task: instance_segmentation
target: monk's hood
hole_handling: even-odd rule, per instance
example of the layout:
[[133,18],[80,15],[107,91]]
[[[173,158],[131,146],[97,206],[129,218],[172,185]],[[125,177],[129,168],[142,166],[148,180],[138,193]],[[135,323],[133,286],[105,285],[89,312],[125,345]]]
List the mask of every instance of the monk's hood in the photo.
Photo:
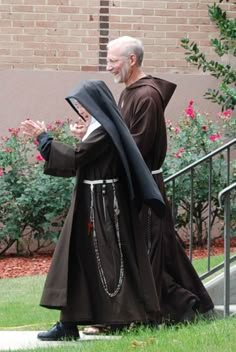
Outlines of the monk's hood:
[[129,90],[134,90],[138,88],[143,86],[147,86],[151,87],[157,91],[160,95],[162,102],[163,106],[163,110],[165,109],[169,102],[177,86],[177,85],[173,83],[166,80],[148,75],[140,79],[125,89]]

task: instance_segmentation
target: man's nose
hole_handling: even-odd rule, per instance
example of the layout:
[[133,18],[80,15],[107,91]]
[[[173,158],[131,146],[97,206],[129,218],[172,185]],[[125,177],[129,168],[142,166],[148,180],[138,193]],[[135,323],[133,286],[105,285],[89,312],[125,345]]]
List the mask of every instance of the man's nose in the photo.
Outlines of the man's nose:
[[107,71],[111,71],[112,69],[112,67],[111,63],[107,62],[106,69]]

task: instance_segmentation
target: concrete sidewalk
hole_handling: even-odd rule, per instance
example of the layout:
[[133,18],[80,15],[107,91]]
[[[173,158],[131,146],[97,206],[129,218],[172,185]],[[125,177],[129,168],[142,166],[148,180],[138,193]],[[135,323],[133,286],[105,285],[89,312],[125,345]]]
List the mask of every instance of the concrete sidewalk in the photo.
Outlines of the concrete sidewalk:
[[86,335],[80,332],[80,339],[73,341],[41,341],[37,339],[37,335],[39,331],[0,331],[0,351],[14,351],[24,349],[30,349],[42,347],[51,347],[67,345],[75,345],[86,341],[106,339],[109,340],[122,338],[119,336],[114,336],[96,335],[92,336],[90,335]]

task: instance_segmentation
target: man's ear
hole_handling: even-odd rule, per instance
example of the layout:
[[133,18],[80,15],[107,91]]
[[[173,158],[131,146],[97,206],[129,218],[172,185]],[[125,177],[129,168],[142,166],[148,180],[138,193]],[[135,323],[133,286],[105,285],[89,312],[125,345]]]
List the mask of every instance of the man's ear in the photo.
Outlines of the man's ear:
[[137,62],[137,56],[135,54],[131,54],[129,57],[130,63],[131,66],[135,66]]

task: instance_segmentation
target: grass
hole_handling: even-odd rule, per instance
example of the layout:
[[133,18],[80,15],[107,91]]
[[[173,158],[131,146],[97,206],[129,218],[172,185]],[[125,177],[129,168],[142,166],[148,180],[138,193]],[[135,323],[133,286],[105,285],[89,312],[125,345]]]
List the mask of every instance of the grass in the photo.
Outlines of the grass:
[[0,313],[0,329],[17,330],[21,329],[28,330],[36,330],[42,328],[45,326],[58,320],[58,312],[51,310],[47,310],[39,306],[39,303],[43,287],[45,276],[34,276],[30,277],[21,277],[9,279],[1,279]]
[[[207,257],[205,258],[197,259],[193,260],[193,265],[198,273],[198,274],[202,274],[206,272],[208,270],[207,267],[208,263],[208,259]],[[213,268],[219,264],[223,263],[224,261],[224,255],[219,255],[217,256],[211,256],[211,260],[210,265],[211,263],[211,268]]]
[[232,352],[236,352],[236,318],[229,318],[220,320],[207,322],[203,321],[199,321],[198,323],[185,326],[164,328],[153,330],[145,328],[139,328],[138,330],[124,333],[119,340],[107,340],[80,342],[65,342],[57,347],[51,347],[26,350],[21,350],[21,352],[26,351],[31,352],[35,351],[38,352],[42,351],[63,352],[65,351],[70,352],[113,352],[128,351],[163,352],[224,352],[222,351]]
[[[66,342],[57,347],[52,347],[33,349],[21,350],[21,352],[40,352],[47,351],[60,352],[58,351],[99,352],[141,351],[150,352],[220,352],[224,351],[231,352],[236,352],[236,317],[232,318],[220,319],[209,321],[200,320],[194,324],[190,324],[185,326],[167,327],[162,327],[158,330],[153,330],[142,327],[136,330],[128,331],[123,333],[120,339],[112,340],[88,341],[82,343],[78,342]],[[40,330],[47,329],[58,320],[59,315],[58,311],[50,310],[40,307],[39,302],[44,284],[45,276],[33,276],[31,277],[21,277],[9,279],[1,279],[0,312],[0,335],[2,330]],[[204,265],[201,260],[198,260],[193,263],[197,270]],[[217,263],[217,265],[223,258],[214,258]]]

